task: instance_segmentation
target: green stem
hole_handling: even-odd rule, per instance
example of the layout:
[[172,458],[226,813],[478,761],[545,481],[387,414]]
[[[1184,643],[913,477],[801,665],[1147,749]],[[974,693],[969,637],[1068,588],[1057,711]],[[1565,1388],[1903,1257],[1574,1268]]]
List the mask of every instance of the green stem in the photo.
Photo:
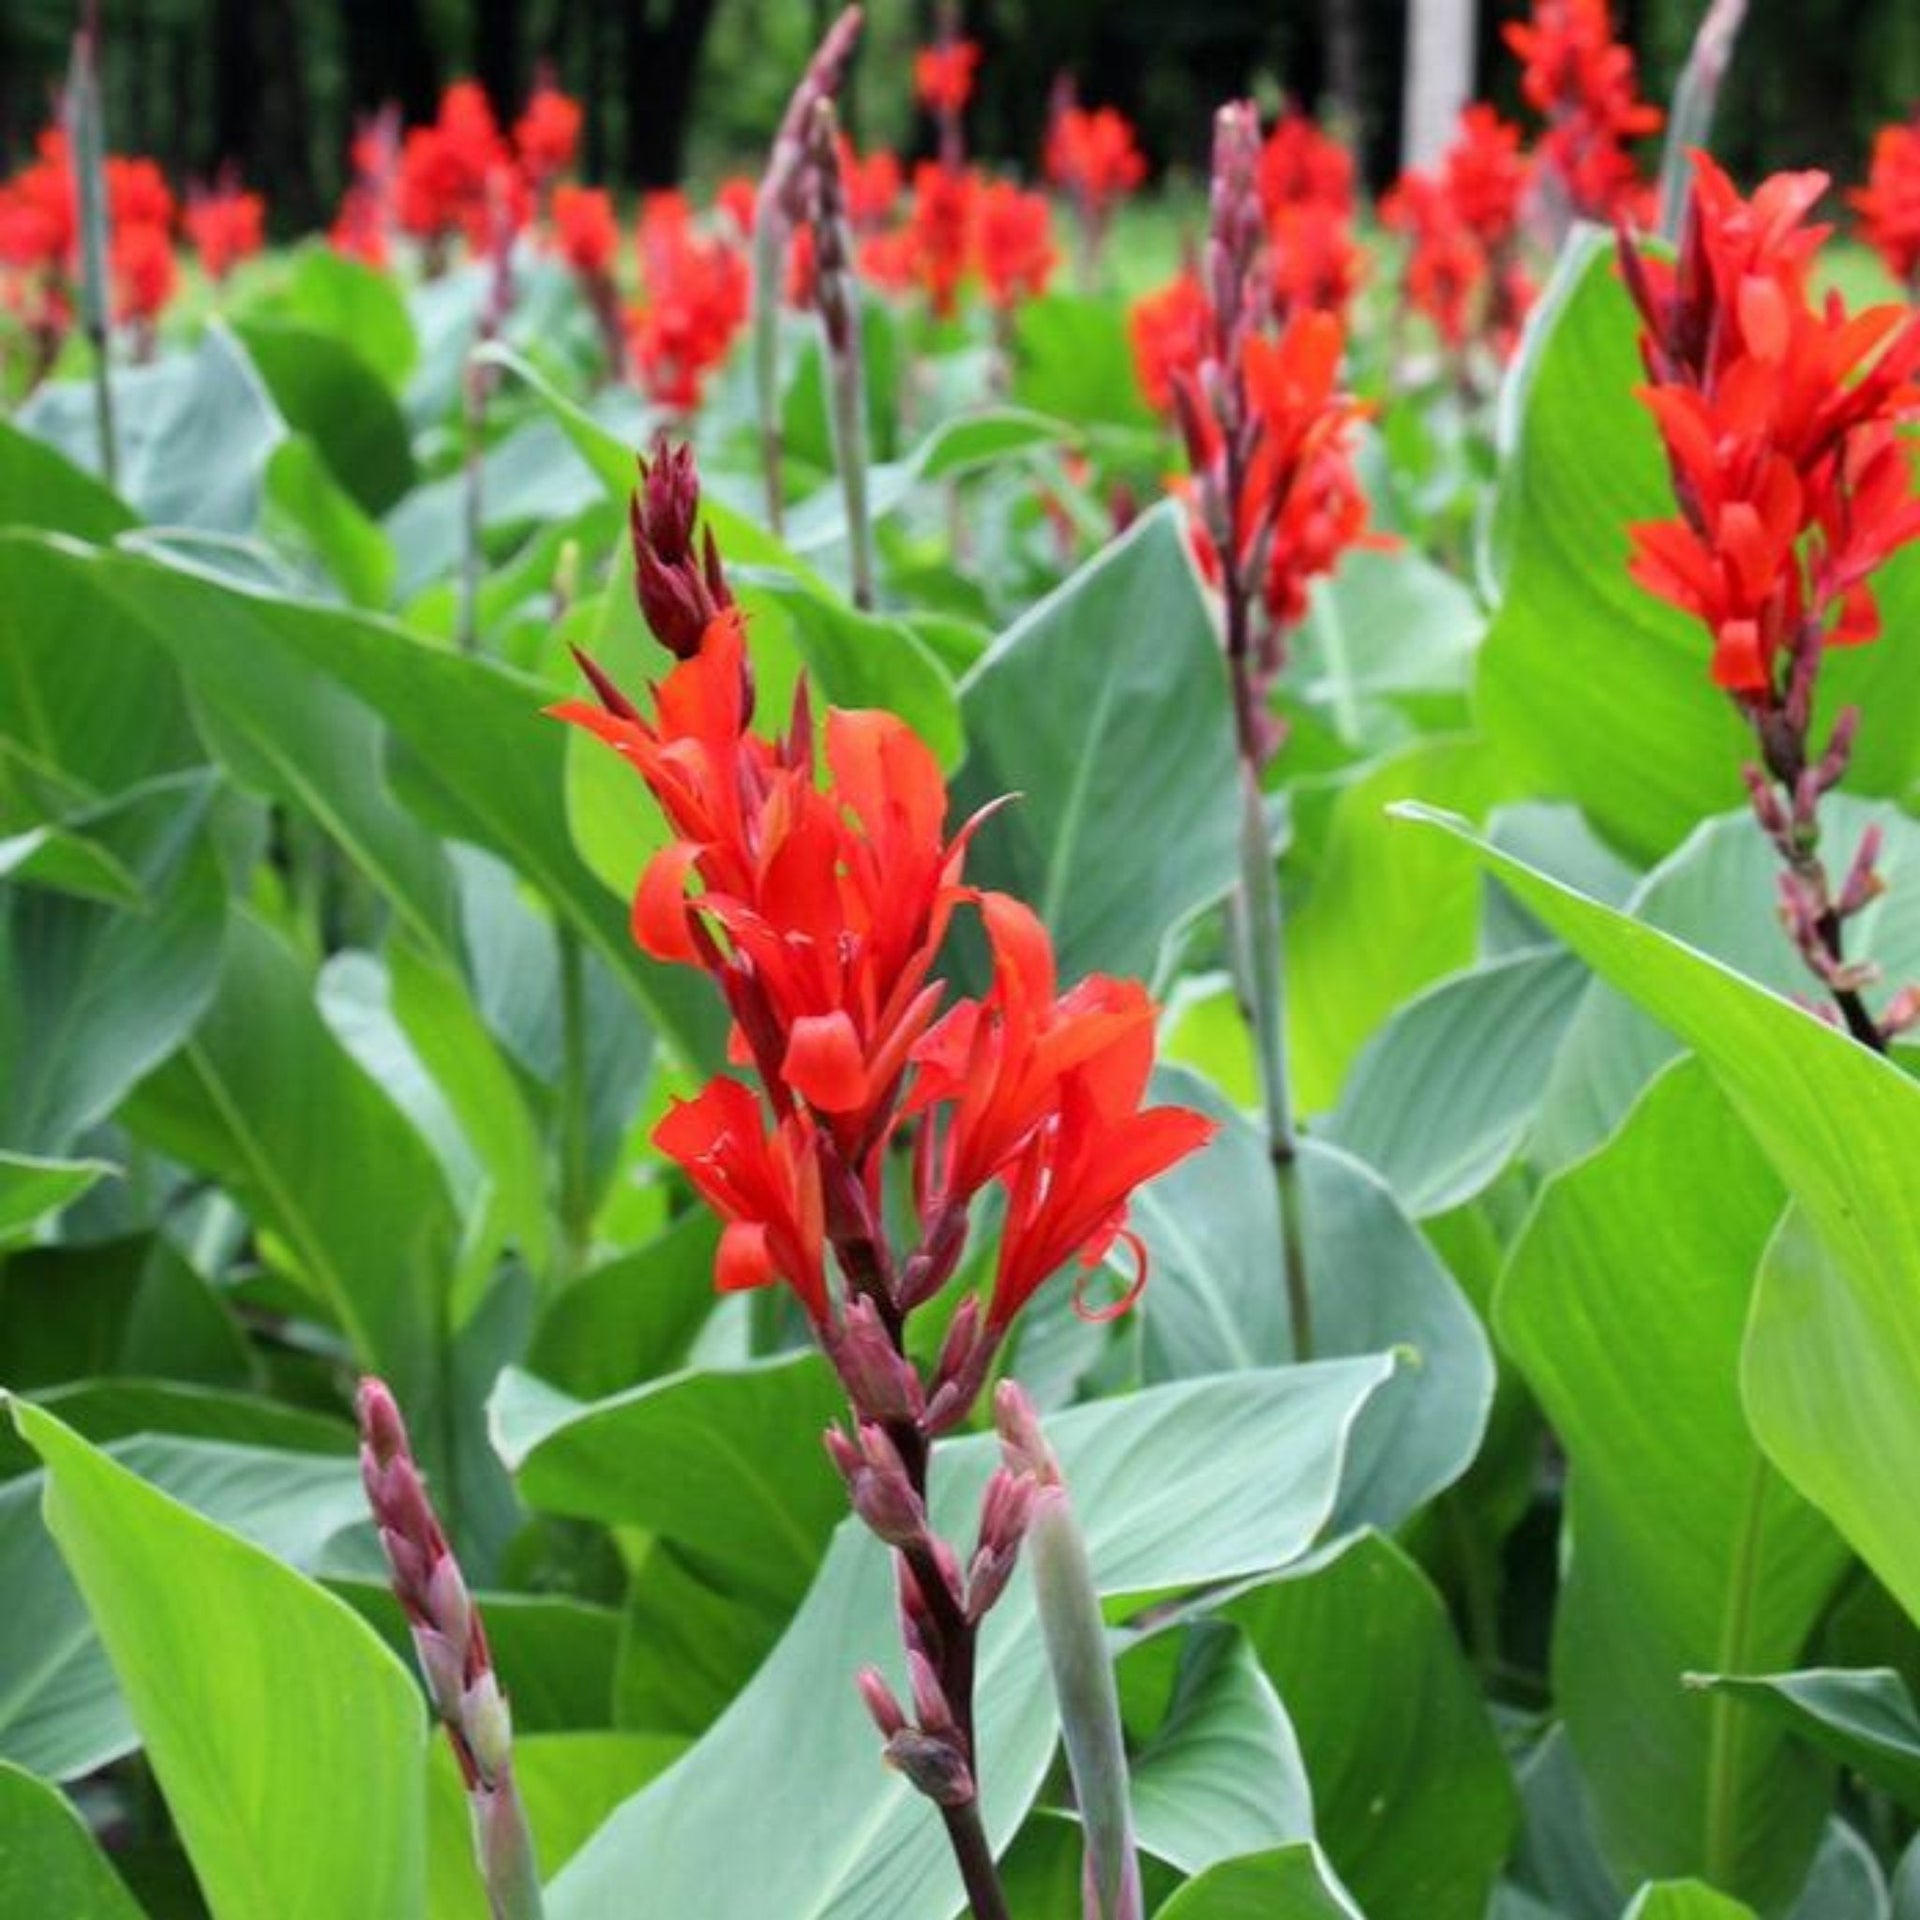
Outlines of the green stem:
[[476,1850],[486,1888],[491,1920],[544,1920],[543,1895],[529,1822],[511,1769],[507,1770],[492,1789],[477,1788],[471,1799]]
[[783,440],[780,416],[779,367],[779,330],[784,224],[769,190],[763,189],[756,212],[752,243],[751,295],[752,354],[756,403],[761,439],[768,527],[777,538],[783,533]]
[[80,232],[80,302],[84,329],[92,349],[92,376],[101,474],[110,489],[117,487],[117,440],[111,380],[108,281],[108,210],[105,180],[105,144],[102,107],[96,66],[97,36],[89,8],[89,23],[76,35],[67,91],[68,136],[74,152]]
[[1278,881],[1268,831],[1264,798],[1253,757],[1241,755],[1241,875],[1231,914],[1236,967],[1252,1025],[1263,1118],[1274,1172],[1280,1219],[1283,1272],[1295,1361],[1311,1360],[1313,1351],[1312,1313],[1302,1215],[1297,1143],[1287,1077],[1283,931]]
[[844,351],[836,351],[830,338],[826,343],[832,386],[833,445],[840,476],[848,533],[852,599],[858,608],[869,611],[875,604],[875,579],[873,537],[868,498],[868,413],[862,340],[855,305],[853,336]]
[[559,1091],[558,1144],[560,1171],[559,1207],[568,1273],[578,1272],[585,1263],[590,1249],[592,1204],[589,1158],[589,1084],[586,1037],[585,952],[577,931],[565,925],[559,930],[559,961],[563,1040],[563,1067]]
[[1063,1736],[1085,1835],[1086,1861],[1083,1883],[1086,1920],[1138,1920],[1144,1909],[1130,1807],[1128,1765],[1111,1656],[1089,1555],[1064,1486],[1043,1486],[1034,1504],[1026,1545],[1042,1630],[1061,1714]]
[[[1705,1778],[1706,1798],[1703,1833],[1703,1876],[1712,1884],[1725,1890],[1738,1885],[1739,1777],[1749,1712],[1731,1696],[1718,1690],[1710,1696]],[[1757,1450],[1753,1458],[1735,1546],[1734,1560],[1715,1665],[1716,1672],[1736,1674],[1752,1670],[1748,1647],[1765,1509],[1772,1470]]]
[[480,593],[484,564],[484,462],[488,375],[477,358],[470,358],[464,372],[463,541],[457,638],[460,651],[468,655],[478,650],[480,631]]
[[1747,0],[1712,0],[1698,26],[1691,51],[1674,90],[1659,178],[1660,232],[1669,241],[1678,243],[1685,217],[1690,173],[1689,150],[1707,148],[1718,96],[1747,7]]

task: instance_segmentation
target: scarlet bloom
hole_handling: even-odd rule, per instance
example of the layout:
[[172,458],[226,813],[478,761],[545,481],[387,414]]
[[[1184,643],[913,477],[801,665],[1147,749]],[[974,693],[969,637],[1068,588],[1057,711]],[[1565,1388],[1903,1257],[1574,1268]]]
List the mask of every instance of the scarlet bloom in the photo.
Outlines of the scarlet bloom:
[[1441,162],[1441,186],[1454,216],[1491,254],[1513,239],[1532,168],[1522,150],[1521,129],[1502,119],[1494,108],[1484,104],[1470,104],[1462,112],[1456,133]]
[[471,231],[485,216],[489,177],[506,162],[507,153],[484,90],[474,81],[460,80],[446,87],[434,125],[409,129],[399,153],[394,188],[394,213],[401,230],[430,243],[440,244],[461,228]]
[[1341,314],[1350,303],[1364,274],[1364,256],[1353,235],[1348,216],[1327,202],[1284,203],[1269,217],[1268,244],[1274,309],[1281,317],[1306,308]]
[[995,182],[980,189],[975,214],[979,263],[989,302],[1003,311],[1015,307],[1021,300],[1043,294],[1059,259],[1052,237],[1050,204],[1043,194],[1022,191],[1009,183]]
[[972,256],[976,185],[972,173],[936,162],[923,162],[915,168],[914,201],[909,227],[916,274],[937,318],[950,318],[956,310],[958,290]]
[[1136,300],[1128,316],[1128,329],[1137,381],[1146,400],[1156,411],[1167,412],[1172,408],[1178,383],[1193,380],[1205,355],[1213,324],[1212,309],[1196,275],[1189,269],[1160,290]]
[[115,229],[109,247],[109,269],[114,291],[115,318],[122,322],[151,327],[178,289],[178,270],[171,240],[165,229],[145,222]]
[[108,155],[104,165],[109,218],[111,226],[150,226],[166,234],[173,228],[177,210],[175,198],[158,164],[150,159]]
[[757,1096],[738,1080],[716,1077],[695,1099],[675,1102],[652,1136],[655,1145],[686,1172],[692,1184],[724,1222],[715,1268],[715,1285],[725,1293],[780,1282],[787,1283],[817,1326],[828,1321],[824,1211],[813,1126],[803,1113],[791,1113],[770,1129]]
[[1110,105],[1089,110],[1067,105],[1054,117],[1047,136],[1044,161],[1047,178],[1078,201],[1091,219],[1102,220],[1119,201],[1134,192],[1145,178],[1146,162],[1139,150],[1131,122]]
[[1847,196],[1858,216],[1861,236],[1879,253],[1889,272],[1911,290],[1920,285],[1920,123],[1888,126],[1875,133],[1867,184]]
[[1645,193],[1631,143],[1659,131],[1664,116],[1638,97],[1635,61],[1631,50],[1614,40],[1607,0],[1535,0],[1530,21],[1509,23],[1503,30],[1508,45],[1522,62],[1522,96],[1548,122],[1540,144],[1541,160],[1557,174],[1574,214],[1610,221],[1632,216]]
[[[998,1178],[1007,1191],[1008,1213],[986,1324],[1002,1331],[1042,1283],[1076,1256],[1087,1267],[1098,1263],[1124,1227],[1128,1199],[1135,1188],[1207,1142],[1217,1129],[1206,1117],[1180,1108],[1139,1110],[1153,1062],[1153,1005],[1140,985],[1092,975],[1064,995],[1057,994],[1051,942],[1036,915],[1010,896],[988,893],[979,899],[994,957],[994,982],[985,999],[958,1003],[913,1051],[918,1073],[908,1105],[929,1116],[916,1156],[916,1184],[923,1220],[939,1220]],[[1142,1256],[1135,1285],[1113,1311],[1130,1305],[1146,1275]]]
[[714,205],[742,239],[749,237],[754,231],[760,184],[750,176],[734,175],[722,180],[715,191]]
[[842,178],[849,221],[857,233],[872,233],[891,220],[904,189],[904,174],[896,154],[883,147],[876,147],[861,156],[843,134],[839,139]]
[[1310,116],[1296,110],[1283,115],[1263,142],[1256,173],[1262,204],[1270,220],[1282,207],[1313,204],[1351,218],[1355,204],[1355,165],[1351,150],[1323,130]]
[[650,195],[643,208],[639,239],[645,292],[642,303],[628,317],[628,345],[645,391],[664,406],[686,411],[698,406],[707,375],[723,361],[748,313],[749,275],[745,258],[723,238],[696,233],[684,198],[674,192]]
[[258,255],[264,244],[264,202],[258,194],[243,191],[230,183],[211,190],[191,194],[186,213],[186,228],[204,272],[215,282],[223,281],[239,261]]
[[0,188],[0,264],[21,269],[50,269],[64,273],[77,248],[77,196],[64,133],[59,128],[47,128],[37,138],[37,157]]
[[1816,309],[1806,282],[1823,230],[1803,223],[1827,183],[1821,174],[1775,175],[1744,202],[1711,159],[1696,153],[1687,225],[1678,259],[1671,265],[1642,255],[1622,236],[1622,267],[1643,321],[1642,347],[1652,382],[1641,392],[1665,440],[1680,511],[1678,519],[1634,526],[1632,572],[1644,587],[1699,618],[1713,635],[1714,682],[1760,709],[1782,700],[1781,663],[1798,661],[1811,673],[1821,646],[1868,641],[1879,630],[1869,574],[1894,551],[1920,533],[1920,502],[1913,497],[1909,453],[1895,428],[1920,412],[1920,321],[1889,305],[1849,317],[1835,297]]
[[583,115],[581,105],[544,80],[534,90],[513,130],[513,145],[523,174],[536,191],[573,165]]
[[916,51],[913,68],[916,97],[930,112],[941,115],[959,115],[970,100],[982,51],[976,42],[964,39],[954,39]]
[[555,246],[575,272],[590,279],[610,274],[617,258],[619,241],[618,227],[609,193],[601,189],[562,184],[553,189],[551,212]]

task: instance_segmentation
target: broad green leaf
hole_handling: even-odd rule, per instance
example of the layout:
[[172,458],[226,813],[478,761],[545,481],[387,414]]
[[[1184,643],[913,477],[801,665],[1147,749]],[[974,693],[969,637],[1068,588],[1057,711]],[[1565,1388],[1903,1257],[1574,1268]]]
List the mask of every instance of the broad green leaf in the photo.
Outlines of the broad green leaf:
[[1314,1818],[1306,1771],[1291,1724],[1244,1635],[1217,1621],[1201,1621],[1191,1630],[1182,1651],[1166,1718],[1131,1763],[1133,1815],[1139,1847],[1190,1875],[1240,1855],[1313,1838]]
[[284,316],[298,325],[351,342],[355,351],[393,387],[404,381],[418,357],[418,346],[397,277],[350,258],[317,241],[297,250],[283,300]]
[[[863,1663],[899,1669],[887,1555],[869,1535],[845,1523],[798,1616],[758,1674],[690,1755],[605,1824],[550,1889],[551,1920],[595,1920],[617,1907],[637,1920],[696,1911],[717,1919],[951,1920],[962,1893],[938,1823],[910,1787],[878,1765],[875,1736],[849,1680]],[[1380,1358],[1182,1384],[1073,1410],[1049,1421],[1105,1593],[1140,1593],[1272,1569],[1298,1557],[1332,1515],[1351,1419],[1388,1370]],[[988,1617],[979,1663],[979,1744],[986,1824],[997,1849],[1006,1845],[1037,1794],[1055,1744],[1057,1723],[1024,1575]],[[946,1534],[965,1537],[997,1449],[988,1437],[943,1444],[935,1464],[935,1522]],[[768,1728],[806,1726],[806,1766]],[[755,1809],[754,1845],[739,1845],[741,1807]]]
[[1238,778],[1220,647],[1188,555],[1178,509],[1170,505],[1149,515],[1009,629],[969,675],[961,691],[969,753],[954,795],[958,817],[1009,793],[1021,796],[979,830],[969,877],[1029,901],[1054,934],[1063,979],[1097,969],[1127,975],[1151,975],[1171,929],[1226,891],[1237,873]]
[[0,839],[0,879],[17,884],[44,887],[127,909],[141,910],[146,904],[138,882],[111,850],[77,832],[44,824]]
[[1797,1656],[1850,1560],[1843,1542],[1759,1452],[1740,1404],[1740,1357],[1757,1267],[1784,1202],[1778,1177],[1700,1066],[1688,1063],[1663,1074],[1605,1148],[1548,1182],[1513,1253],[1496,1300],[1496,1326],[1567,1452],[1569,1556],[1554,1625],[1554,1692],[1609,1854],[1623,1882],[1698,1876],[1769,1911],[1790,1899],[1811,1862],[1831,1796],[1828,1774],[1729,1701],[1705,1702],[1678,1685],[1682,1671],[1767,1669]]
[[388,386],[360,356],[357,340],[330,335],[307,326],[273,321],[238,322],[235,331],[287,424],[294,432],[311,437],[333,478],[366,514],[378,516],[392,506],[414,482],[414,463],[406,424]]
[[[1338,1148],[1308,1137],[1300,1143],[1299,1186],[1316,1358],[1402,1350],[1410,1360],[1367,1406],[1355,1437],[1341,1507],[1342,1523],[1392,1529],[1466,1470],[1479,1446],[1493,1392],[1494,1366],[1484,1331],[1450,1274],[1375,1174]],[[1164,1072],[1157,1096],[1205,1109],[1221,1123],[1215,1141],[1142,1191],[1131,1218],[1147,1249],[1153,1279],[1142,1304],[1143,1360],[1148,1379],[1184,1378],[1291,1358],[1275,1179],[1260,1131],[1201,1083],[1180,1072]]]
[[[96,1446],[131,1440],[219,1442],[246,1449],[344,1455],[355,1452],[355,1433],[347,1420],[258,1395],[155,1378],[109,1377],[74,1379],[62,1385],[32,1389],[30,1397]],[[27,1472],[33,1465],[31,1451],[11,1433],[0,1431],[0,1472]]]
[[309,437],[292,433],[276,447],[267,466],[264,534],[277,546],[288,543],[309,548],[343,597],[356,606],[383,608],[392,598],[398,563],[391,541],[328,470]]
[[1361,1920],[1361,1910],[1338,1884],[1318,1846],[1304,1843],[1221,1863],[1182,1887],[1159,1911],[1160,1920]]
[[1391,1013],[1423,988],[1473,963],[1477,953],[1481,890],[1477,872],[1451,848],[1414,845],[1386,816],[1389,803],[1411,796],[1434,797],[1477,818],[1508,792],[1510,785],[1482,742],[1462,736],[1441,736],[1419,742],[1368,771],[1341,792],[1332,810],[1322,851],[1305,898],[1290,912],[1286,928],[1288,1068],[1298,1106],[1309,1115],[1333,1106],[1361,1049]]
[[1711,1674],[1690,1676],[1690,1682],[1794,1734],[1912,1809],[1920,1809],[1920,1717],[1905,1679],[1891,1668],[1853,1671],[1830,1669],[1754,1674]]
[[42,528],[90,541],[106,542],[136,524],[136,515],[93,474],[9,421],[0,420],[0,525]]
[[444,1291],[451,1273],[456,1223],[443,1177],[424,1142],[385,1093],[357,1067],[320,1019],[309,972],[279,937],[245,912],[232,915],[220,985],[208,1013],[177,1055],[141,1086],[128,1109],[128,1124],[171,1155],[217,1175],[276,1242],[286,1268],[338,1324],[361,1365],[387,1373],[416,1419],[437,1416]]
[[1013,397],[1022,405],[1078,423],[1101,422],[1149,430],[1156,424],[1136,384],[1123,311],[1113,300],[1057,292],[1021,305],[1016,320]]
[[1364,1534],[1331,1562],[1268,1582],[1230,1603],[1224,1615],[1244,1628],[1294,1727],[1312,1789],[1317,1838],[1371,1920],[1480,1920],[1515,1826],[1515,1797],[1509,1771],[1474,1679],[1460,1653],[1442,1602],[1415,1564],[1382,1535]]
[[[257,525],[266,461],[287,427],[252,362],[226,327],[209,324],[194,349],[169,355],[147,366],[115,370],[114,389],[118,493],[149,525],[242,535]],[[15,413],[15,425],[52,446],[89,474],[101,471],[91,380],[46,383]]]
[[[1778,856],[1747,808],[1703,824],[1622,903],[1622,908],[1786,997],[1818,990],[1778,916]],[[1682,1050],[1680,1042],[1617,988],[1596,980],[1589,987],[1567,1033],[1541,1106],[1536,1153],[1555,1166],[1595,1146],[1610,1133],[1661,1066]],[[1870,825],[1884,835],[1879,863],[1888,891],[1848,924],[1849,951],[1876,960],[1895,983],[1920,976],[1920,825],[1886,805],[1835,792],[1822,801],[1823,849],[1831,866],[1842,872]]]
[[1696,1879],[1674,1879],[1642,1886],[1621,1920],[1753,1920],[1753,1909]]
[[214,1920],[257,1920],[265,1913],[298,1913],[322,1920],[417,1915],[424,1899],[423,1704],[414,1681],[351,1611],[257,1547],[202,1518],[94,1449],[44,1412],[16,1400],[13,1421],[47,1464],[46,1518],[101,1633]]
[[98,1160],[60,1160],[0,1151],[0,1247],[28,1238],[103,1177],[118,1172],[110,1163]]
[[821,1432],[844,1411],[844,1392],[823,1359],[807,1353],[728,1372],[686,1372],[586,1406],[516,1370],[505,1373],[490,1403],[490,1423],[498,1448],[529,1503],[544,1510],[644,1528],[673,1541],[697,1563],[723,1572],[731,1583],[765,1598],[795,1600],[804,1590],[845,1507],[845,1491],[820,1442]]
[[[1820,1247],[1802,1230],[1782,1232],[1763,1270],[1743,1356],[1742,1398],[1757,1438],[1787,1479],[1831,1520],[1912,1615],[1920,1616],[1920,1515],[1878,1491],[1920,1470],[1920,1405],[1911,1389],[1920,1372],[1920,1325],[1912,1311],[1912,1277],[1920,1268],[1920,1206],[1911,1172],[1920,1159],[1920,1088],[1901,1070],[1817,1019],[1662,933],[1603,907],[1475,842],[1479,858],[1604,977],[1625,990],[1697,1050],[1801,1207]],[[1462,825],[1427,815],[1429,822],[1472,842]]]
[[85,563],[88,550],[64,539],[47,539],[20,532],[0,532],[0,796],[5,796],[12,772],[39,803],[40,816],[59,820],[148,779],[198,765],[205,759],[176,673],[163,653],[122,632],[103,612]]
[[74,1807],[57,1788],[8,1763],[0,1762],[0,1912],[49,1920],[142,1920],[142,1913]]
[[155,781],[91,817],[91,833],[130,874],[151,906],[142,912],[38,889],[0,889],[0,1140],[23,1150],[62,1153],[115,1107],[135,1081],[170,1054],[197,1021],[213,992],[221,962],[224,922],[222,874],[205,829],[211,779],[192,773]]
[[1837,1816],[1829,1820],[1825,1837],[1806,1883],[1788,1915],[1788,1920],[1888,1920],[1889,1897],[1885,1879],[1874,1853],[1851,1825]]
[[[1616,272],[1610,236],[1590,236],[1565,254],[1551,305],[1531,339],[1528,368],[1509,396],[1519,425],[1503,469],[1497,524],[1510,553],[1503,597],[1484,649],[1477,705],[1479,722],[1506,761],[1537,792],[1574,798],[1607,839],[1642,861],[1658,860],[1702,819],[1742,804],[1740,766],[1754,751],[1734,707],[1709,683],[1709,638],[1698,623],[1637,586],[1627,575],[1630,523],[1675,516],[1670,480],[1652,418],[1632,392],[1645,378],[1636,347],[1637,322]],[[1816,735],[1843,705],[1856,701],[1870,717],[1852,767],[1852,785],[1868,793],[1901,793],[1920,767],[1920,744],[1911,728],[1885,722],[1915,702],[1914,649],[1882,643],[1829,656]],[[1920,612],[1920,554],[1910,550],[1883,568],[1875,582],[1888,635],[1911,631]]]
[[1539,1901],[1556,1920],[1617,1920],[1629,1894],[1616,1884],[1595,1837],[1591,1810],[1562,1727],[1553,1723],[1517,1771],[1521,1802],[1521,1827],[1514,1850],[1512,1874],[1520,1892]]
[[1463,1205],[1489,1185],[1508,1164],[1527,1129],[1588,978],[1577,961],[1558,951],[1533,949],[1512,954],[1431,987],[1398,1010],[1359,1054],[1336,1108],[1315,1132],[1363,1161],[1384,1179],[1409,1213],[1422,1218]]

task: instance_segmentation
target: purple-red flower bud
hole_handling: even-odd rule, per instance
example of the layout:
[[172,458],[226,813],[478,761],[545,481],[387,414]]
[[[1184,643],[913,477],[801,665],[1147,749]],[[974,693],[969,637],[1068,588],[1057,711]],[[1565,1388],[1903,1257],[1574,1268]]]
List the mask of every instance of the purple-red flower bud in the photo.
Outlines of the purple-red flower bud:
[[827,1449],[848,1487],[851,1503],[856,1513],[880,1539],[895,1547],[917,1546],[927,1537],[928,1519],[924,1503],[914,1487],[896,1447],[883,1428],[872,1422],[861,1422],[857,1444],[836,1429],[827,1430]]
[[940,1806],[967,1806],[977,1796],[974,1781],[966,1759],[953,1740],[906,1727],[888,1739],[883,1753],[886,1763],[905,1776],[917,1790]]
[[856,1687],[867,1710],[883,1739],[890,1739],[908,1726],[905,1713],[892,1689],[878,1668],[870,1665],[859,1670],[856,1676]]
[[690,444],[671,445],[663,436],[656,442],[653,459],[639,461],[641,481],[630,502],[630,527],[635,560],[636,591],[643,617],[658,641],[680,659],[694,658],[710,622],[733,601],[710,529],[696,547],[695,532],[700,493],[698,474]]
[[913,1365],[893,1346],[874,1302],[864,1295],[850,1301],[841,1331],[831,1339],[830,1354],[857,1415],[866,1420],[880,1422],[919,1420],[925,1405],[923,1386]]

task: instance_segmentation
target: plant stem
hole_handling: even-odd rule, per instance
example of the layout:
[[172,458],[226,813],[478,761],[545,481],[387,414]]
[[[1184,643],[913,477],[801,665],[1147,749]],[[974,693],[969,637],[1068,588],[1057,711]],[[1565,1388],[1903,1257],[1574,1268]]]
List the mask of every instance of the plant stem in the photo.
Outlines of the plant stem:
[[1747,7],[1748,0],[1711,0],[1698,28],[1686,63],[1675,87],[1659,177],[1660,232],[1669,242],[1679,242],[1687,204],[1690,150],[1707,148],[1718,96]]
[[101,473],[109,489],[117,487],[117,440],[111,382],[108,277],[108,211],[105,181],[105,144],[102,106],[97,71],[97,7],[89,5],[74,43],[65,108],[76,170],[80,240],[80,299],[84,328],[92,350],[92,378]]
[[477,358],[469,358],[464,375],[463,541],[457,638],[461,653],[472,654],[479,648],[479,601],[483,569],[484,461],[488,377]]
[[942,1815],[975,1920],[1011,1920],[992,1853],[980,1816],[978,1799],[957,1807],[942,1807]]
[[768,528],[777,538],[783,534],[783,439],[780,415],[779,368],[779,312],[784,230],[784,221],[771,192],[763,188],[757,207],[752,242],[751,290],[754,385],[761,440]]
[[591,1238],[591,1187],[589,1163],[589,1083],[586,1042],[585,957],[580,935],[569,925],[559,928],[559,976],[563,1035],[563,1061],[558,1122],[559,1204],[564,1252],[569,1273],[578,1272],[587,1259]]
[[544,1920],[543,1895],[529,1822],[512,1770],[507,1771],[493,1789],[475,1792],[471,1800],[476,1850],[482,1866],[491,1920]]
[[1241,754],[1241,876],[1232,911],[1236,968],[1252,1027],[1264,1122],[1279,1208],[1283,1271],[1294,1360],[1309,1361],[1313,1352],[1311,1301],[1301,1211],[1301,1184],[1286,1065],[1284,952],[1279,888],[1268,834],[1265,804],[1253,758]]

